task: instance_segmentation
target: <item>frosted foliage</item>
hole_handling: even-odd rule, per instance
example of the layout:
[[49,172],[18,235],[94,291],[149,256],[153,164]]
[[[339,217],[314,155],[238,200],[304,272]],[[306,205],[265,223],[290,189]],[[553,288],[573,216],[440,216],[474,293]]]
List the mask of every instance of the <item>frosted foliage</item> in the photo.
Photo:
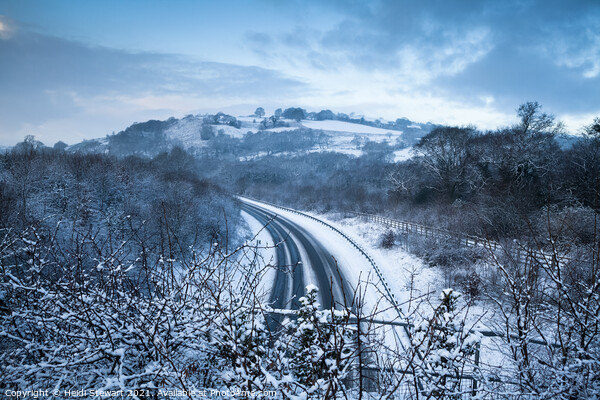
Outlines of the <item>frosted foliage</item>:
[[317,302],[318,288],[310,284],[306,289],[306,296],[299,298],[301,306],[298,312],[298,317],[296,321],[287,323],[286,332],[278,342],[278,347],[285,350],[284,368],[294,379],[296,385],[290,387],[290,394],[299,395],[303,398],[332,398],[343,389],[343,381],[350,373],[351,361],[355,354],[353,346],[353,336],[347,325],[349,321],[349,313],[345,311],[327,310],[320,310]]
[[468,372],[472,372],[473,357],[481,338],[477,333],[471,333],[461,317],[457,308],[460,294],[451,289],[444,289],[440,296],[440,305],[436,308],[432,318],[424,321],[415,328],[412,340],[415,347],[422,355],[421,364],[417,373],[425,387],[425,392],[436,398],[461,398],[463,376]]

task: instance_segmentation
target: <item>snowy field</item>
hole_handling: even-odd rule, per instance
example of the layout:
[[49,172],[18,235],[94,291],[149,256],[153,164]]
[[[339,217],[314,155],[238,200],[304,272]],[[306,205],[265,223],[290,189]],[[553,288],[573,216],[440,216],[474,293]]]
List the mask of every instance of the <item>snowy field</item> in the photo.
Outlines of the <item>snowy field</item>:
[[340,132],[358,134],[378,135],[385,136],[389,134],[396,136],[400,135],[403,132],[392,130],[387,130],[370,126],[341,121],[329,120],[323,121],[302,121],[302,125],[308,128],[334,132]]
[[394,162],[399,162],[408,160],[414,157],[413,147],[408,147],[394,152]]
[[[403,135],[402,131],[389,130],[358,124],[340,121],[329,121],[302,121],[302,125],[308,128],[313,129],[322,130],[331,137],[328,145],[325,151],[333,151],[345,154],[359,156],[364,153],[360,149],[365,142],[370,141],[379,143],[386,142],[393,146]],[[407,158],[407,153],[403,150],[394,155],[395,160],[399,161]]]
[[262,118],[254,116],[239,116],[235,118],[238,120],[238,121],[251,123],[256,122],[258,122],[262,120]]
[[[208,142],[201,139],[202,122],[202,118],[198,117],[189,117],[178,120],[176,124],[169,128],[166,132],[167,137],[171,140],[181,143],[186,148],[194,147],[198,148],[207,146]],[[246,129],[242,127],[241,129],[226,125],[212,125],[213,132],[217,136],[220,130],[225,134],[235,138],[241,138],[249,131],[257,132],[257,129],[252,128]]]
[[[311,129],[322,130],[331,137],[328,146],[324,149],[320,149],[314,148],[311,152],[333,151],[344,154],[355,156],[360,156],[364,153],[358,148],[368,140],[380,143],[387,142],[392,145],[403,135],[403,131],[389,130],[349,122],[329,120],[323,121],[314,121],[304,120],[299,123],[292,120],[285,120],[291,127],[283,127],[267,129],[268,132],[284,132],[297,129],[301,126]],[[241,131],[246,132],[248,131],[257,132],[260,120],[260,118],[248,117],[237,117],[243,124]],[[414,156],[411,148],[405,148],[394,152],[394,162],[398,162],[408,160]],[[360,144],[355,143],[358,138]],[[257,124],[252,122],[257,120]]]

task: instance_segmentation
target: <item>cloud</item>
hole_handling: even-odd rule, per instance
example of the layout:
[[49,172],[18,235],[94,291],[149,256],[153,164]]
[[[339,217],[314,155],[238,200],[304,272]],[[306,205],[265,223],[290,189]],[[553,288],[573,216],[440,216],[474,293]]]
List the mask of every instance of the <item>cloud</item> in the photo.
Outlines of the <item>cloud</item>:
[[583,77],[580,69],[566,68],[541,53],[532,52],[525,49],[518,51],[503,48],[507,44],[496,48],[480,61],[469,66],[461,73],[451,77],[441,77],[433,82],[436,87],[448,93],[454,93],[457,98],[467,99],[482,96],[494,96],[497,106],[505,109],[514,109],[520,103],[530,100],[536,100],[543,104],[547,110],[556,113],[582,113],[599,112],[600,78],[587,79]]
[[278,46],[271,50],[289,56],[290,52],[297,56],[294,63],[304,60],[315,65],[327,65],[334,70],[348,64],[366,72],[374,70],[396,73],[410,81],[415,78],[434,77],[441,74],[453,74],[461,70],[470,63],[474,62],[491,49],[492,43],[488,26],[475,22],[475,18],[461,18],[457,20],[448,17],[445,9],[452,9],[453,15],[460,15],[460,6],[457,10],[438,2],[430,9],[425,6],[416,6],[412,3],[393,1],[374,1],[369,3],[337,2],[332,3],[343,17],[340,22],[331,27],[321,27],[309,25],[296,26],[286,34],[272,34],[270,41]]
[[584,78],[597,78],[600,74],[600,19],[593,21],[589,21],[586,27],[583,27],[579,33],[579,39],[577,42],[569,41],[559,37],[553,40],[554,45],[552,48],[553,53],[558,55],[557,61],[557,65],[562,66],[566,66],[572,69],[579,69]]
[[258,48],[263,48],[270,45],[273,41],[272,37],[266,33],[251,31],[246,34],[246,37],[248,41],[249,41]]
[[505,51],[518,51],[524,48],[537,52],[541,51],[554,58],[553,63],[574,68],[587,64],[586,75],[591,76],[596,69],[599,57],[600,3],[591,1],[578,1],[568,2],[532,0],[528,1],[483,1],[479,2],[465,1],[442,2],[431,0],[416,2],[407,2],[392,0],[371,1],[366,8],[346,11],[347,18],[333,30],[324,33],[322,44],[325,50],[354,54],[353,62],[368,69],[376,66],[394,69],[398,64],[397,54],[403,54],[408,49],[422,61],[413,68],[429,70],[432,75],[452,75],[480,60],[496,46],[502,46]]
[[[114,130],[121,130],[135,120],[142,120],[147,116],[158,118],[212,110],[216,107],[224,107],[245,103],[256,103],[280,99],[282,93],[301,93],[307,89],[303,83],[270,69],[194,60],[182,56],[154,53],[134,53],[101,47],[95,47],[54,37],[34,33],[21,32],[0,42],[0,85],[3,89],[0,93],[0,144],[12,144],[30,132],[48,140],[68,139],[60,135],[75,135],[78,139],[102,136]],[[82,122],[78,130],[66,132],[58,130],[56,121],[66,121],[70,119]],[[87,116],[94,124],[83,124]],[[105,117],[103,123],[100,113]],[[68,124],[71,130],[74,124]]]

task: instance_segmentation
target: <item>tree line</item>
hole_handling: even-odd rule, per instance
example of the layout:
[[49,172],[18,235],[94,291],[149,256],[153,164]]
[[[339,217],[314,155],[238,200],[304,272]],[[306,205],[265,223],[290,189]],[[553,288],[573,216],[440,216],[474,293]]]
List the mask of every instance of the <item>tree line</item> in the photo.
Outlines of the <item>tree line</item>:
[[543,112],[538,102],[528,102],[518,108],[519,122],[513,126],[483,133],[472,127],[439,127],[421,139],[414,149],[416,155],[412,160],[398,164],[389,176],[391,195],[396,197],[398,203],[406,203],[412,206],[440,210],[452,210],[446,214],[461,213],[473,222],[470,227],[466,221],[454,221],[454,229],[465,230],[470,233],[497,238],[516,237],[525,230],[527,221],[537,218],[549,208],[555,211],[576,208],[598,211],[600,159],[598,151],[600,144],[600,126],[598,118],[584,130],[582,137],[573,140],[567,148],[561,147],[558,140],[565,129],[553,116]]
[[[176,246],[181,249],[207,248],[216,242],[224,246],[228,240],[233,245],[241,240],[238,234],[241,219],[235,201],[219,187],[197,175],[197,161],[189,154],[179,148],[160,154],[153,159],[134,157],[119,158],[102,154],[88,154],[74,153],[38,146],[31,136],[8,153],[0,155],[0,230],[23,230],[34,225],[41,238],[58,240],[67,244],[73,236],[83,237],[91,236],[108,247],[117,247],[127,236],[134,233],[144,241],[144,257],[158,257],[167,253],[167,248]],[[134,260],[140,254],[131,254]]]

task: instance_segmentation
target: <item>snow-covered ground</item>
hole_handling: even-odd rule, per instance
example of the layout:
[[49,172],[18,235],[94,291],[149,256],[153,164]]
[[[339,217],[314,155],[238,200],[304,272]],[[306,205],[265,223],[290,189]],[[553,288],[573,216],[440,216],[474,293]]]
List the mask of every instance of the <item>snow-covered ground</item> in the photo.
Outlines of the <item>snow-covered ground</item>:
[[415,156],[414,155],[413,149],[412,147],[408,147],[394,152],[394,162],[398,162],[405,161],[410,159]]
[[267,129],[264,131],[269,132],[286,132],[296,130],[299,128],[296,126],[291,126],[289,127],[280,127]]
[[239,116],[235,118],[238,119],[236,120],[243,122],[250,122],[248,123],[260,122],[263,118],[255,116]]
[[[359,148],[367,141],[372,141],[380,143],[385,141],[393,145],[403,135],[402,131],[383,129],[360,124],[334,120],[318,121],[303,120],[299,122],[291,120],[282,120],[290,125],[289,127],[282,127],[267,129],[266,132],[285,132],[294,130],[303,127],[323,131],[330,136],[329,143],[326,148],[314,148],[311,152],[333,151],[354,156],[359,156],[364,153]],[[234,137],[239,137],[249,131],[254,132],[258,132],[261,118],[247,116],[237,117],[243,124],[241,129],[230,128],[224,132]],[[411,148],[394,151],[394,162],[405,161],[413,156]],[[215,129],[220,129],[222,126],[215,126]]]
[[167,138],[181,144],[186,148],[195,147],[199,148],[206,146],[206,141],[201,140],[202,118],[189,117],[178,120],[176,124],[168,129],[165,133],[166,133]]
[[385,136],[389,134],[395,135],[399,135],[403,132],[392,130],[387,130],[370,126],[348,122],[331,120],[319,121],[312,121],[304,120],[300,122],[304,126],[311,129],[317,129],[326,131],[350,133],[358,134],[379,135]]
[[[445,285],[442,271],[437,268],[428,266],[419,258],[395,246],[391,249],[383,249],[380,245],[382,235],[389,229],[383,225],[360,219],[355,217],[349,218],[340,218],[337,214],[324,215],[310,214],[336,227],[350,237],[371,255],[377,264],[397,299],[401,304],[403,312],[407,315],[414,313],[422,317],[429,317],[433,310],[431,306],[436,306],[439,302],[439,296]],[[511,361],[507,358],[508,350],[501,339],[484,337],[481,343],[481,362],[491,368],[499,370],[510,365]],[[463,310],[466,315],[466,326],[477,329],[490,330],[489,321],[497,320],[493,310],[483,301],[477,301],[467,310]]]
[[253,249],[257,256],[257,260],[254,260],[254,253],[248,253],[248,259],[241,261],[256,261],[255,272],[263,275],[258,288],[258,293],[268,293],[272,288],[276,273],[276,269],[270,267],[276,265],[277,261],[276,249],[270,235],[261,223],[244,211],[240,213],[246,222],[247,222],[251,238],[246,244]]
[[[165,132],[168,138],[183,145],[186,148],[194,147],[198,148],[206,146],[208,142],[201,139],[201,133],[203,122],[203,118],[200,116],[191,116],[179,120]],[[235,138],[241,138],[249,131],[255,132],[259,129],[253,127],[247,128],[237,128],[227,125],[212,125],[213,132],[216,136],[220,132]]]
[[338,219],[333,215],[329,216],[315,215],[346,234],[367,251],[379,267],[395,296],[403,306],[403,312],[411,311],[414,305],[411,301],[411,297],[421,297],[430,293],[435,297],[443,288],[443,281],[441,273],[438,269],[429,267],[420,259],[396,246],[390,249],[384,249],[380,247],[381,238],[387,229],[382,225],[364,221],[359,218],[348,218]]
[[387,142],[392,145],[403,135],[402,131],[389,130],[358,124],[340,121],[334,121],[329,120],[325,121],[301,121],[302,125],[308,128],[322,130],[331,136],[326,150],[340,152],[346,154],[362,155],[362,152],[359,148],[368,141],[372,141],[378,143]]

